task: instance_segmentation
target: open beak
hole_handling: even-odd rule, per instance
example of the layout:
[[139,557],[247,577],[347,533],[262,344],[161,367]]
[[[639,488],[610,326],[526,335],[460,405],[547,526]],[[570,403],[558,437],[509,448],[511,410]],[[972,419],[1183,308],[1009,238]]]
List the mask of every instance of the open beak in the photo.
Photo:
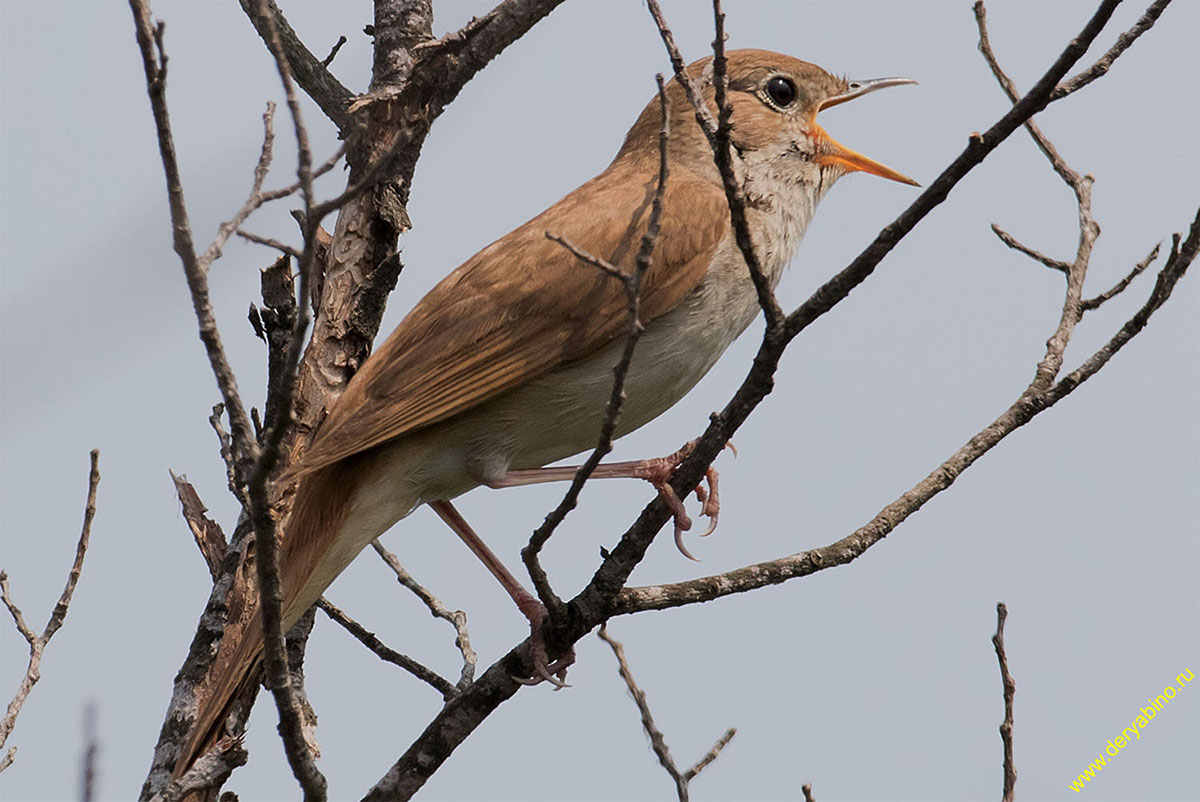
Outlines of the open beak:
[[[884,178],[914,186],[920,186],[916,181],[839,143],[831,137],[814,120],[812,127],[817,146],[815,158],[816,163],[823,166],[837,166],[847,171],[861,171]],[[849,82],[846,91],[828,98],[820,103],[818,110],[832,107],[882,88],[918,83],[913,79],[893,77]]]

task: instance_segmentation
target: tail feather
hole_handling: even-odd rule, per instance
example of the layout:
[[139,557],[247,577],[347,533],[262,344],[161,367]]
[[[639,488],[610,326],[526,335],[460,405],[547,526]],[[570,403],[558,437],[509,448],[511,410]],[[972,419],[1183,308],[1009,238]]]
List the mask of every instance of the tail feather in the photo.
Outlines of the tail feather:
[[[348,514],[356,487],[362,461],[351,458],[319,470],[301,474],[290,514],[283,529],[279,555],[283,602],[283,628],[285,633],[317,599],[333,577],[322,579],[329,571],[321,567]],[[178,779],[223,736],[227,719],[235,704],[258,678],[263,646],[261,613],[258,609],[257,588],[253,570],[247,570],[253,558],[246,558],[229,598],[231,613],[215,659],[203,683],[197,688],[198,708],[188,739],[177,760],[172,779]]]

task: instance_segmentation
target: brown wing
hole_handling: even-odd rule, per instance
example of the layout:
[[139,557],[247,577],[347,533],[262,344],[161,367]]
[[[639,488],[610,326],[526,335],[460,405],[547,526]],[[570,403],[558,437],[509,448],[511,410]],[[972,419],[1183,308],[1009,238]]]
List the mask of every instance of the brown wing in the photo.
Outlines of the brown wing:
[[[463,412],[552,369],[585,357],[621,334],[626,324],[626,294],[619,282],[571,255],[563,246],[545,238],[546,230],[564,237],[578,247],[630,272],[648,219],[656,179],[636,164],[617,163],[545,212],[474,255],[426,295],[354,377],[297,468],[305,473]],[[729,225],[724,196],[718,186],[679,170],[668,178],[660,235],[640,296],[643,322],[669,311],[700,281]]]

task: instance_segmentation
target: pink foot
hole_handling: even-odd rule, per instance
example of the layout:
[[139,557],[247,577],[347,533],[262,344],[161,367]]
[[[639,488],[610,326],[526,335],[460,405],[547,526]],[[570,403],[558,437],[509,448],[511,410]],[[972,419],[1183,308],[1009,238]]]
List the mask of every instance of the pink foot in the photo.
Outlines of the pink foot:
[[[696,441],[691,441],[676,452],[666,457],[648,460],[635,472],[635,476],[650,482],[657,490],[670,509],[674,519],[674,541],[679,552],[687,558],[699,562],[697,558],[690,553],[683,543],[683,533],[691,529],[692,523],[681,500],[668,483],[669,478],[677,467],[693,451]],[[705,483],[697,486],[694,492],[702,505],[701,515],[710,518],[710,524],[701,537],[710,535],[718,525],[720,507],[718,487],[719,474],[711,465],[706,472]],[[726,447],[737,453],[732,443],[727,443]]]
[[548,615],[548,611],[540,601],[530,596],[518,602],[519,609],[529,619],[531,634],[529,640],[529,659],[534,669],[534,676],[527,678],[512,677],[522,685],[537,685],[544,681],[554,686],[557,691],[571,686],[565,682],[568,667],[575,662],[575,654],[573,646],[560,658],[552,663],[548,662],[548,656],[542,631],[542,627]]

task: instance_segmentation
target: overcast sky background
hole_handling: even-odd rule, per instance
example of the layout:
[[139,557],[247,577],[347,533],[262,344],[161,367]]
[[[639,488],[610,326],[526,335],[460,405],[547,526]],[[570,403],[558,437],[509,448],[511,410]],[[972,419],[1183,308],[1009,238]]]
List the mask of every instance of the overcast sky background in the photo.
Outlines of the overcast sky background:
[[[1148,328],[1097,377],[986,456],[951,488],[853,565],[713,604],[613,621],[678,763],[690,766],[729,725],[740,729],[729,749],[693,783],[693,799],[798,799],[804,781],[823,799],[983,800],[1000,797],[1002,695],[991,639],[998,599],[1009,603],[1008,655],[1016,682],[1017,795],[1026,801],[1075,797],[1067,785],[1183,670],[1199,671],[1197,581],[1200,571],[1200,280],[1190,274]],[[40,628],[62,586],[79,530],[89,448],[100,448],[102,479],[91,551],[68,620],[47,651],[41,677],[9,741],[20,752],[0,780],[4,800],[77,799],[85,704],[98,704],[100,798],[133,798],[142,784],[176,673],[208,593],[209,578],[179,511],[167,469],[186,474],[227,531],[236,516],[207,416],[219,397],[201,346],[170,231],[152,121],[126,3],[4,0],[0,12],[0,333],[2,340],[1,562],[28,620]],[[688,544],[704,563],[690,564],[661,536],[633,578],[637,585],[681,580],[827,544],[863,524],[1006,408],[1026,385],[1060,314],[1062,277],[1005,248],[988,230],[993,220],[1029,244],[1069,260],[1077,237],[1073,197],[1020,132],[957,188],[849,299],[798,338],[784,360],[775,391],[736,436],[740,457],[721,456],[723,516],[715,536]],[[570,0],[474,79],[433,128],[415,177],[402,276],[382,329],[388,332],[422,293],[466,258],[604,168],[669,64],[642,2]],[[1009,107],[978,53],[970,2],[728,2],[730,46],[781,50],[855,78],[905,74],[921,84],[881,92],[821,115],[833,137],[925,183]],[[1088,294],[1106,290],[1157,243],[1186,228],[1200,202],[1200,2],[1178,0],[1105,78],[1038,118],[1070,164],[1096,176],[1094,211],[1104,230],[1093,257]],[[523,689],[469,739],[425,787],[423,799],[673,799],[604,643],[581,641],[570,690]],[[235,2],[155,2],[166,23],[171,110],[194,229],[201,242],[242,203],[260,140],[263,102],[281,97],[274,66]],[[333,799],[357,798],[377,780],[441,706],[434,691],[381,662],[320,616],[306,669]],[[527,634],[526,624],[495,582],[428,510],[419,510],[384,539],[410,571],[452,607],[467,610],[482,669]],[[1200,684],[1186,688],[1079,798],[1181,800],[1200,797]],[[789,309],[850,260],[918,191],[862,175],[847,177],[826,199],[779,293]],[[450,627],[431,618],[368,550],[326,594],[391,645],[454,677],[458,669]],[[545,555],[560,594],[578,590],[653,492],[641,482],[592,483]],[[992,44],[1020,88],[1029,88],[1093,11],[1092,2],[993,2]],[[271,252],[232,241],[209,276],[227,347],[249,404],[262,399],[265,352],[244,318]],[[691,395],[663,418],[619,443],[616,459],[665,454],[697,434],[745,375],[761,326],[756,324]],[[345,85],[362,92],[369,78],[369,2],[283,2],[285,12],[321,56],[342,33],[350,38],[332,66]],[[471,492],[459,507],[515,571],[519,550],[563,487]],[[227,785],[247,800],[297,798],[263,695],[248,738],[252,762]],[[1087,357],[1142,303],[1153,281],[1148,276],[1081,324],[1067,353],[1068,369]],[[664,4],[686,58],[703,56],[713,35],[706,2]],[[6,620],[0,622],[0,691],[6,700],[24,671],[26,646]],[[491,0],[437,1],[439,34],[488,9]],[[285,206],[276,206],[247,224],[254,232],[296,240]],[[281,109],[273,186],[292,181],[294,160]],[[331,128],[308,103],[308,120],[319,158],[336,147]],[[1090,55],[1099,55],[1145,6],[1128,2]],[[337,172],[321,184],[326,197],[345,179]]]

